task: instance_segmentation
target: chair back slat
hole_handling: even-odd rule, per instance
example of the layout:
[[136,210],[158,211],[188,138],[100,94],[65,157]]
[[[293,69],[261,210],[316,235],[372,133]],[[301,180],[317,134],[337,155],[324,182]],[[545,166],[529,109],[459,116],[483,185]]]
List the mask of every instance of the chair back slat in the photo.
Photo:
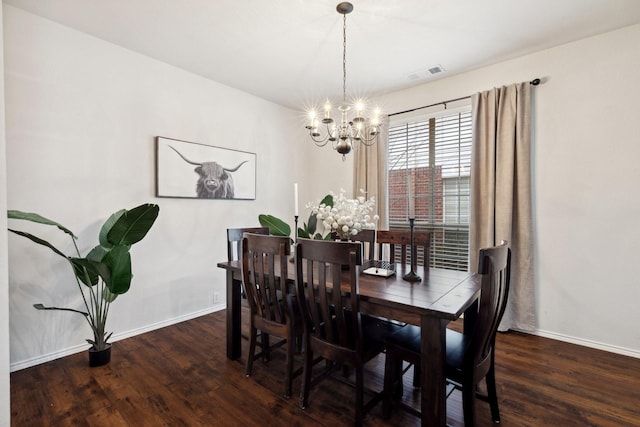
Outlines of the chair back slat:
[[243,285],[251,312],[256,313],[266,320],[284,324],[290,312],[286,302],[287,287],[279,277],[287,277],[288,259],[290,252],[290,241],[288,237],[284,237],[245,233],[242,242],[242,265]]
[[[338,309],[339,307],[343,307],[342,296],[342,291],[334,287],[331,293],[332,300],[331,305],[334,309],[335,321],[335,335],[332,341],[343,347],[349,347],[349,343],[348,332],[350,328],[356,326],[348,325],[346,317],[346,309],[350,309],[353,310],[353,304],[342,309]],[[341,283],[342,265],[340,268],[331,268],[331,274],[332,276],[331,281],[333,284]],[[357,292],[356,294],[356,300],[357,298]]]
[[[376,238],[378,247],[378,253],[381,255],[384,245],[389,245],[390,261],[392,263],[399,262],[403,264],[410,262],[417,266],[417,260],[410,260],[407,254],[411,249],[410,230],[378,230]],[[427,270],[429,267],[429,261],[431,241],[431,234],[428,232],[414,230],[414,240],[416,251],[416,257],[418,257],[418,251],[422,250],[423,256],[423,265]],[[396,247],[400,246],[400,260],[396,260]]]
[[228,261],[233,261],[240,260],[242,255],[241,246],[244,232],[257,234],[268,235],[269,231],[268,227],[245,227],[243,228],[227,228],[227,247]]
[[[299,239],[296,247],[297,289],[298,301],[302,311],[305,331],[311,338],[314,350],[320,353],[344,350],[362,349],[362,335],[359,308],[357,267],[362,264],[362,245],[358,243]],[[348,299],[341,288],[344,279],[343,275],[348,275],[349,293]]]
[[[325,302],[320,303],[319,299],[326,299],[326,294],[322,289],[324,281],[322,278],[316,279],[314,275],[313,259],[308,259],[303,262],[307,265],[305,270],[309,272],[306,279],[311,283],[318,283],[319,292],[299,293],[299,295],[304,295],[306,300],[299,299],[301,309],[307,308],[310,312],[306,313],[303,309],[303,322],[305,318],[318,319],[322,319],[314,323],[319,323],[318,333],[323,336],[326,334],[324,330],[324,323],[329,321],[330,317],[331,316],[323,314],[322,307],[329,305]],[[326,274],[322,270],[319,274]],[[297,263],[302,264],[302,259]],[[297,282],[301,281],[297,278]],[[296,287],[299,291],[299,286]]]

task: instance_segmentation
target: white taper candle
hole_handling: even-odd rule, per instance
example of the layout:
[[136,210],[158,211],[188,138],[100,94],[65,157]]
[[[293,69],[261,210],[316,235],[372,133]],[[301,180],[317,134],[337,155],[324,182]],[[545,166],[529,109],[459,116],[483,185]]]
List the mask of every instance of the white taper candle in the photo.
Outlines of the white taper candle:
[[414,218],[415,220],[415,202],[413,192],[413,184],[411,175],[408,175],[407,181],[408,191],[408,198],[409,218]]

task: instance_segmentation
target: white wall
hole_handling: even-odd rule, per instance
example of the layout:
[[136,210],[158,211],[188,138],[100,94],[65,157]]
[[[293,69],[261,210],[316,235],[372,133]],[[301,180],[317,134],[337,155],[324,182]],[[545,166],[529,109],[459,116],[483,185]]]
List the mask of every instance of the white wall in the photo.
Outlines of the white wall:
[[[78,236],[82,253],[95,245],[99,228],[108,215],[121,208],[130,208],[147,201],[160,205],[160,215],[149,235],[132,249],[134,279],[130,291],[113,303],[107,327],[120,338],[225,307],[225,274],[215,263],[226,258],[226,227],[256,225],[259,212],[293,218],[293,181],[302,175],[291,160],[299,157],[299,143],[305,132],[299,124],[298,113],[40,18],[16,8],[5,6],[4,31],[6,95],[7,194],[8,208],[38,212],[71,228]],[[84,339],[90,337],[90,329],[79,317],[69,313],[36,311],[31,304],[39,302],[61,306],[82,307],[69,265],[49,251],[15,235],[9,235],[9,279],[11,366],[14,370],[87,348]],[[154,198],[154,139],[157,135],[257,153],[257,196],[255,201],[237,201]],[[69,252],[71,244],[57,230],[40,227],[46,239]],[[213,306],[213,292],[220,292],[221,303]],[[11,226],[24,228],[30,224],[10,221]]]
[[[7,221],[5,215],[0,215],[0,222],[0,427],[10,427],[10,393],[9,366],[10,362],[9,349],[9,316],[7,248],[7,233],[6,229]],[[6,152],[4,110],[4,73],[3,34],[0,30],[0,212],[6,212]],[[0,2],[0,23],[3,17],[3,4]]]
[[539,77],[546,81],[534,89],[533,198],[534,213],[535,281],[537,298],[538,334],[640,357],[640,334],[637,329],[640,318],[637,303],[640,298],[638,271],[640,232],[640,200],[637,196],[640,179],[640,146],[635,126],[640,114],[638,74],[640,67],[640,24],[527,56],[388,95],[383,98],[384,111],[395,112],[469,95],[479,91]]
[[303,211],[302,207],[310,203],[317,203],[331,191],[339,193],[341,188],[345,189],[348,195],[352,194],[353,172],[353,153],[348,154],[345,161],[342,160],[342,156],[330,147],[330,141],[325,147],[317,147],[307,135],[303,140],[303,148],[306,152],[305,157],[307,159],[303,182],[305,197],[300,196],[300,215],[306,219],[308,218],[309,210]]
[[534,178],[534,199],[536,226],[534,244],[536,248],[539,328],[543,332],[611,346],[613,350],[631,350],[640,358],[640,334],[637,328],[640,318],[637,308],[640,291],[637,271],[639,255],[640,229],[640,200],[636,197],[640,180],[640,147],[635,126],[640,113],[638,75],[640,68],[640,24],[629,28],[561,47],[524,60],[519,65],[525,68],[540,64],[534,71],[541,75],[549,76],[549,82],[537,90]]
[[[4,5],[5,84],[8,208],[41,212],[72,228],[80,237],[81,249],[92,247],[100,223],[111,211],[149,201],[161,205],[160,217],[152,233],[133,250],[135,279],[131,291],[113,306],[109,326],[120,337],[217,309],[210,304],[214,290],[224,295],[224,274],[214,264],[224,257],[224,229],[256,223],[257,213],[269,212],[284,218],[292,217],[292,181],[300,182],[300,205],[316,200],[331,190],[352,189],[352,156],[345,163],[330,147],[316,148],[301,129],[299,114]],[[543,77],[546,82],[535,89],[534,148],[534,203],[538,329],[539,334],[636,356],[640,356],[640,335],[634,330],[639,318],[634,303],[640,296],[634,269],[640,228],[635,220],[640,212],[635,186],[640,180],[640,169],[633,163],[640,153],[631,125],[639,112],[636,70],[640,69],[640,52],[636,47],[640,26],[634,26],[385,96],[384,111],[393,112],[462,96],[509,83]],[[46,251],[10,235],[9,276],[11,367],[17,369],[81,349],[90,330],[65,313],[36,313],[31,303],[79,304],[69,270]],[[158,135],[255,152],[258,156],[258,199],[252,202],[154,199],[153,137]],[[0,305],[0,341],[3,336],[2,309]]]

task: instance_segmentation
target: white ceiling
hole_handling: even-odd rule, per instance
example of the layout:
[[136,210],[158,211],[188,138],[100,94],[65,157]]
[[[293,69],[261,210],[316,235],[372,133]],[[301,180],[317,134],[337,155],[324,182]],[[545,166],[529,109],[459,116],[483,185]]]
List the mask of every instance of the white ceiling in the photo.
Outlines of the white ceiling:
[[[3,2],[148,56],[296,110],[304,109],[313,102],[322,102],[328,97],[340,99],[342,91],[342,16],[336,12],[337,0],[3,0]],[[640,22],[640,0],[352,0],[354,11],[347,16],[347,96],[374,96],[495,63]],[[426,69],[441,65],[446,72],[430,77]]]

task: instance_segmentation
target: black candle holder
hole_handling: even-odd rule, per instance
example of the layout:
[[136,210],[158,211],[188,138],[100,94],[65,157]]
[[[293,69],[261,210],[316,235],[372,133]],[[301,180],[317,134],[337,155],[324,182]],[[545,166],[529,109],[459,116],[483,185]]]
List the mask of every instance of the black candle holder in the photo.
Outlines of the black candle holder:
[[417,275],[414,269],[417,268],[417,257],[415,244],[414,233],[414,228],[415,218],[409,218],[410,234],[410,262],[411,268],[410,272],[404,275],[403,279],[410,282],[417,282],[421,281],[421,277]]
[[297,233],[298,225],[298,220],[299,216],[295,214],[294,219],[295,226],[294,233],[293,246],[289,260],[290,264],[295,262],[295,250],[296,252],[295,246],[298,242],[298,231]]

